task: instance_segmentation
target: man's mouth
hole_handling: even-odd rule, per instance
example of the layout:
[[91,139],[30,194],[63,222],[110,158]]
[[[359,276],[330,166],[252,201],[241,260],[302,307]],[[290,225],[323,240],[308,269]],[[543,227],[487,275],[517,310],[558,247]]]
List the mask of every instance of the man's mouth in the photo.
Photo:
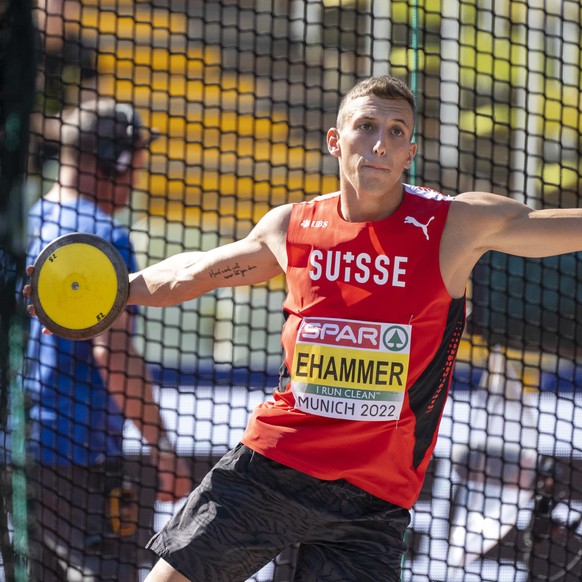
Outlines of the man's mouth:
[[389,169],[387,167],[375,164],[368,163],[364,163],[363,166],[365,168],[369,168],[374,170],[383,171],[389,171]]

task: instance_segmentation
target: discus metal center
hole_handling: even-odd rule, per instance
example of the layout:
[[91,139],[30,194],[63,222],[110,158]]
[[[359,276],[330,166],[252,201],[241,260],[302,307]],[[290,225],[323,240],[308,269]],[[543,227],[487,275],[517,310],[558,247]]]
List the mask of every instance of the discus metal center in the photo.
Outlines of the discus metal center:
[[71,286],[72,290],[74,290],[74,291],[78,290],[80,286],[78,282],[73,282]]

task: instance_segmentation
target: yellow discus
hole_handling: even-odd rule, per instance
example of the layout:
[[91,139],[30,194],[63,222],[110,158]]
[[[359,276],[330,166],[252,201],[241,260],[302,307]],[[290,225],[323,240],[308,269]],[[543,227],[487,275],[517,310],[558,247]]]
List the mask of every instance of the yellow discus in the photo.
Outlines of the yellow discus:
[[125,307],[129,288],[127,267],[118,250],[109,242],[95,235],[83,233],[72,233],[57,238],[44,248],[35,262],[32,280],[32,301],[39,319],[49,331],[64,338],[76,340],[89,339],[103,332],[111,326]]

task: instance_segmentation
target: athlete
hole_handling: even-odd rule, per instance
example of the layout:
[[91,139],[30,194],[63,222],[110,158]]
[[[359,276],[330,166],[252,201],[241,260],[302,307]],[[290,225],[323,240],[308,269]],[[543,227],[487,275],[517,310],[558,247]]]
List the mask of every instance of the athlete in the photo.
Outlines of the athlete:
[[472,269],[485,251],[492,250],[528,257],[543,257],[582,250],[582,209],[534,210],[512,199],[483,192],[466,192],[453,197],[403,183],[404,172],[411,167],[418,146],[412,141],[415,116],[414,96],[406,85],[393,77],[374,77],[361,82],[349,91],[340,104],[336,126],[327,132],[327,147],[339,163],[340,191],[307,202],[284,205],[268,212],[245,239],[207,252],[179,254],[130,276],[130,305],[167,306],[190,300],[218,287],[257,284],[285,272],[288,287],[282,342],[286,354],[280,384],[272,399],[256,408],[240,443],[213,468],[184,506],[148,544],[160,557],[146,582],[221,581],[245,580],[288,545],[300,544],[294,578],[299,581],[399,581],[409,511],[418,497],[435,444],[465,318],[465,288]]

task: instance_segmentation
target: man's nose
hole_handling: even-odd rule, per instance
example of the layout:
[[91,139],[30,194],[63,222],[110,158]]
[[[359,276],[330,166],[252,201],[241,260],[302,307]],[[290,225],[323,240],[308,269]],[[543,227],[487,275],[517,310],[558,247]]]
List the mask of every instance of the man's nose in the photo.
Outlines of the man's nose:
[[386,153],[386,147],[385,142],[382,138],[378,138],[373,148],[374,155],[375,154],[380,156],[384,156]]

